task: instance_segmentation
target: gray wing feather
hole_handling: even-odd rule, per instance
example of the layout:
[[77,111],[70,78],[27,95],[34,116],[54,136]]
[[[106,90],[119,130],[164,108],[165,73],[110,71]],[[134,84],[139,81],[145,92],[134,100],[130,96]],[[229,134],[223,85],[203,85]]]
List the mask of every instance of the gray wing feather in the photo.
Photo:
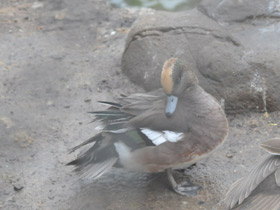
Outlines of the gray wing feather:
[[105,161],[98,163],[97,163],[90,165],[87,166],[84,171],[86,172],[82,174],[81,177],[83,177],[91,179],[91,178],[96,179],[103,175],[105,173],[112,168],[113,165],[117,162],[118,158],[113,157],[113,158],[105,160]]
[[147,93],[139,93],[130,95],[126,97],[117,98],[122,106],[121,110],[126,113],[128,113],[133,115],[137,115],[142,113],[147,110],[148,110],[153,106],[152,104],[156,101],[160,99],[165,96],[162,90],[160,89]]
[[272,174],[266,178],[254,191],[241,205],[237,206],[234,210],[279,210],[280,208],[280,187],[276,185],[275,178],[275,176],[276,175]]
[[233,208],[236,204],[240,205],[256,188],[261,182],[265,180],[266,176],[267,177],[277,170],[280,166],[280,156],[271,156],[265,160],[251,171],[248,175],[248,176],[242,178],[235,182],[230,188],[228,192],[224,201],[228,209],[229,209]]
[[275,178],[277,186],[280,187],[280,169],[278,169],[275,173]]

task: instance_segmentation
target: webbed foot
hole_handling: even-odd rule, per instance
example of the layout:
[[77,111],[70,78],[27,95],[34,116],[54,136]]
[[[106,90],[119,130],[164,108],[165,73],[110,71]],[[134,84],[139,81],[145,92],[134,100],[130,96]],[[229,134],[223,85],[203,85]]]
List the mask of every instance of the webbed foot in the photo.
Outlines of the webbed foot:
[[193,196],[197,195],[197,191],[202,187],[193,184],[187,181],[185,181],[181,183],[177,184],[172,173],[172,169],[167,169],[167,176],[173,190],[177,193],[181,195],[188,196]]

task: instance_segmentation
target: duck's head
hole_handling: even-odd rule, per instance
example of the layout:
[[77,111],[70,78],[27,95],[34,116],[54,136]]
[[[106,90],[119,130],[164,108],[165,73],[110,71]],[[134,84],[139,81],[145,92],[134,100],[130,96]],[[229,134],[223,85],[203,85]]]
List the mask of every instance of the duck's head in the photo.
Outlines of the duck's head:
[[167,96],[167,101],[165,113],[167,117],[171,117],[174,113],[175,112],[178,100],[183,93],[184,93],[186,89],[195,85],[199,82],[196,76],[190,67],[183,63],[177,58],[170,58],[164,63],[161,75],[161,84],[163,89]]
[[262,142],[260,146],[265,150],[271,154],[274,155],[280,155],[280,138],[274,138],[267,140],[263,142]]

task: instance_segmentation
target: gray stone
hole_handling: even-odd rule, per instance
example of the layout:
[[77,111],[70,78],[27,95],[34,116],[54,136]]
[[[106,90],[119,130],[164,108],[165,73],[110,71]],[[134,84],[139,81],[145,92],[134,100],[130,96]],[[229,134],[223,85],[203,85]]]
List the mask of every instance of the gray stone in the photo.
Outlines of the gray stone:
[[270,17],[280,17],[280,6],[279,1],[275,0],[251,0],[247,1],[225,0],[203,0],[198,7],[198,9],[208,16],[214,19],[219,21],[232,22],[243,22],[250,21],[253,19],[261,17],[261,18]]
[[[202,3],[200,7],[209,12],[211,9],[212,19],[195,9],[191,11],[176,13],[152,11],[142,14],[134,24],[128,36],[124,53],[122,59],[122,70],[132,81],[149,91],[160,87],[160,74],[163,63],[168,57],[177,57],[185,61],[191,67],[195,70],[201,85],[206,91],[213,95],[219,100],[224,101],[227,113],[238,113],[251,110],[264,111],[274,111],[280,109],[280,94],[277,89],[280,84],[280,59],[276,58],[279,53],[280,39],[278,38],[280,34],[280,22],[274,19],[266,19],[260,18],[252,19],[250,23],[220,24],[220,21],[229,20],[238,20],[233,18],[214,20],[213,16],[217,17],[215,10],[219,12],[223,5],[228,5],[227,10],[230,11],[236,9],[239,4],[229,1],[221,3],[217,1],[212,4],[207,1]],[[248,9],[248,17],[253,14],[264,14],[265,9],[261,9],[261,2],[257,1],[256,8]],[[249,1],[246,5],[252,5],[253,1]],[[244,14],[242,18],[246,18],[245,12],[242,10]],[[263,7],[269,4],[265,1]],[[274,11],[276,7],[274,4]]]
[[187,62],[192,67],[196,69],[196,58],[200,50],[206,45],[217,39],[224,43],[227,40],[233,45],[237,47],[239,46],[238,42],[230,37],[227,31],[222,27],[212,20],[203,15],[199,12],[194,10],[193,12],[189,13],[154,12],[150,14],[143,15],[137,20],[128,36],[125,49],[122,60],[122,66],[123,72],[127,74],[131,80],[140,85],[144,84],[145,90],[151,90],[159,87],[160,85],[159,77],[163,62],[168,58],[172,56],[179,57]]

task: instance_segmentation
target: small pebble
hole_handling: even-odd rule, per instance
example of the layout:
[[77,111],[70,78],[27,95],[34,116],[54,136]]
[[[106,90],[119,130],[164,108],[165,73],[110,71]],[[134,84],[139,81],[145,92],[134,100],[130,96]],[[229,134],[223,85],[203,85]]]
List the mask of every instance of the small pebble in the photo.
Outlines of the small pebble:
[[15,191],[19,191],[23,189],[24,187],[21,185],[14,185],[14,187],[13,187]]
[[226,156],[228,158],[232,158],[233,156],[233,154],[229,153],[227,153]]
[[86,99],[83,101],[87,103],[91,102],[91,99]]
[[198,205],[204,205],[206,203],[204,201],[200,201],[199,200]]
[[250,128],[257,128],[257,125],[256,124],[252,124],[251,123]]
[[41,8],[45,5],[41,2],[34,2],[31,7],[33,8],[31,9],[36,9]]
[[47,101],[47,106],[53,106],[54,105],[53,101]]
[[116,75],[120,75],[121,74],[121,70],[119,68],[116,72]]
[[16,202],[16,201],[15,197],[13,197],[7,201],[11,202]]
[[47,197],[51,200],[52,200],[56,197],[52,195],[51,195]]

